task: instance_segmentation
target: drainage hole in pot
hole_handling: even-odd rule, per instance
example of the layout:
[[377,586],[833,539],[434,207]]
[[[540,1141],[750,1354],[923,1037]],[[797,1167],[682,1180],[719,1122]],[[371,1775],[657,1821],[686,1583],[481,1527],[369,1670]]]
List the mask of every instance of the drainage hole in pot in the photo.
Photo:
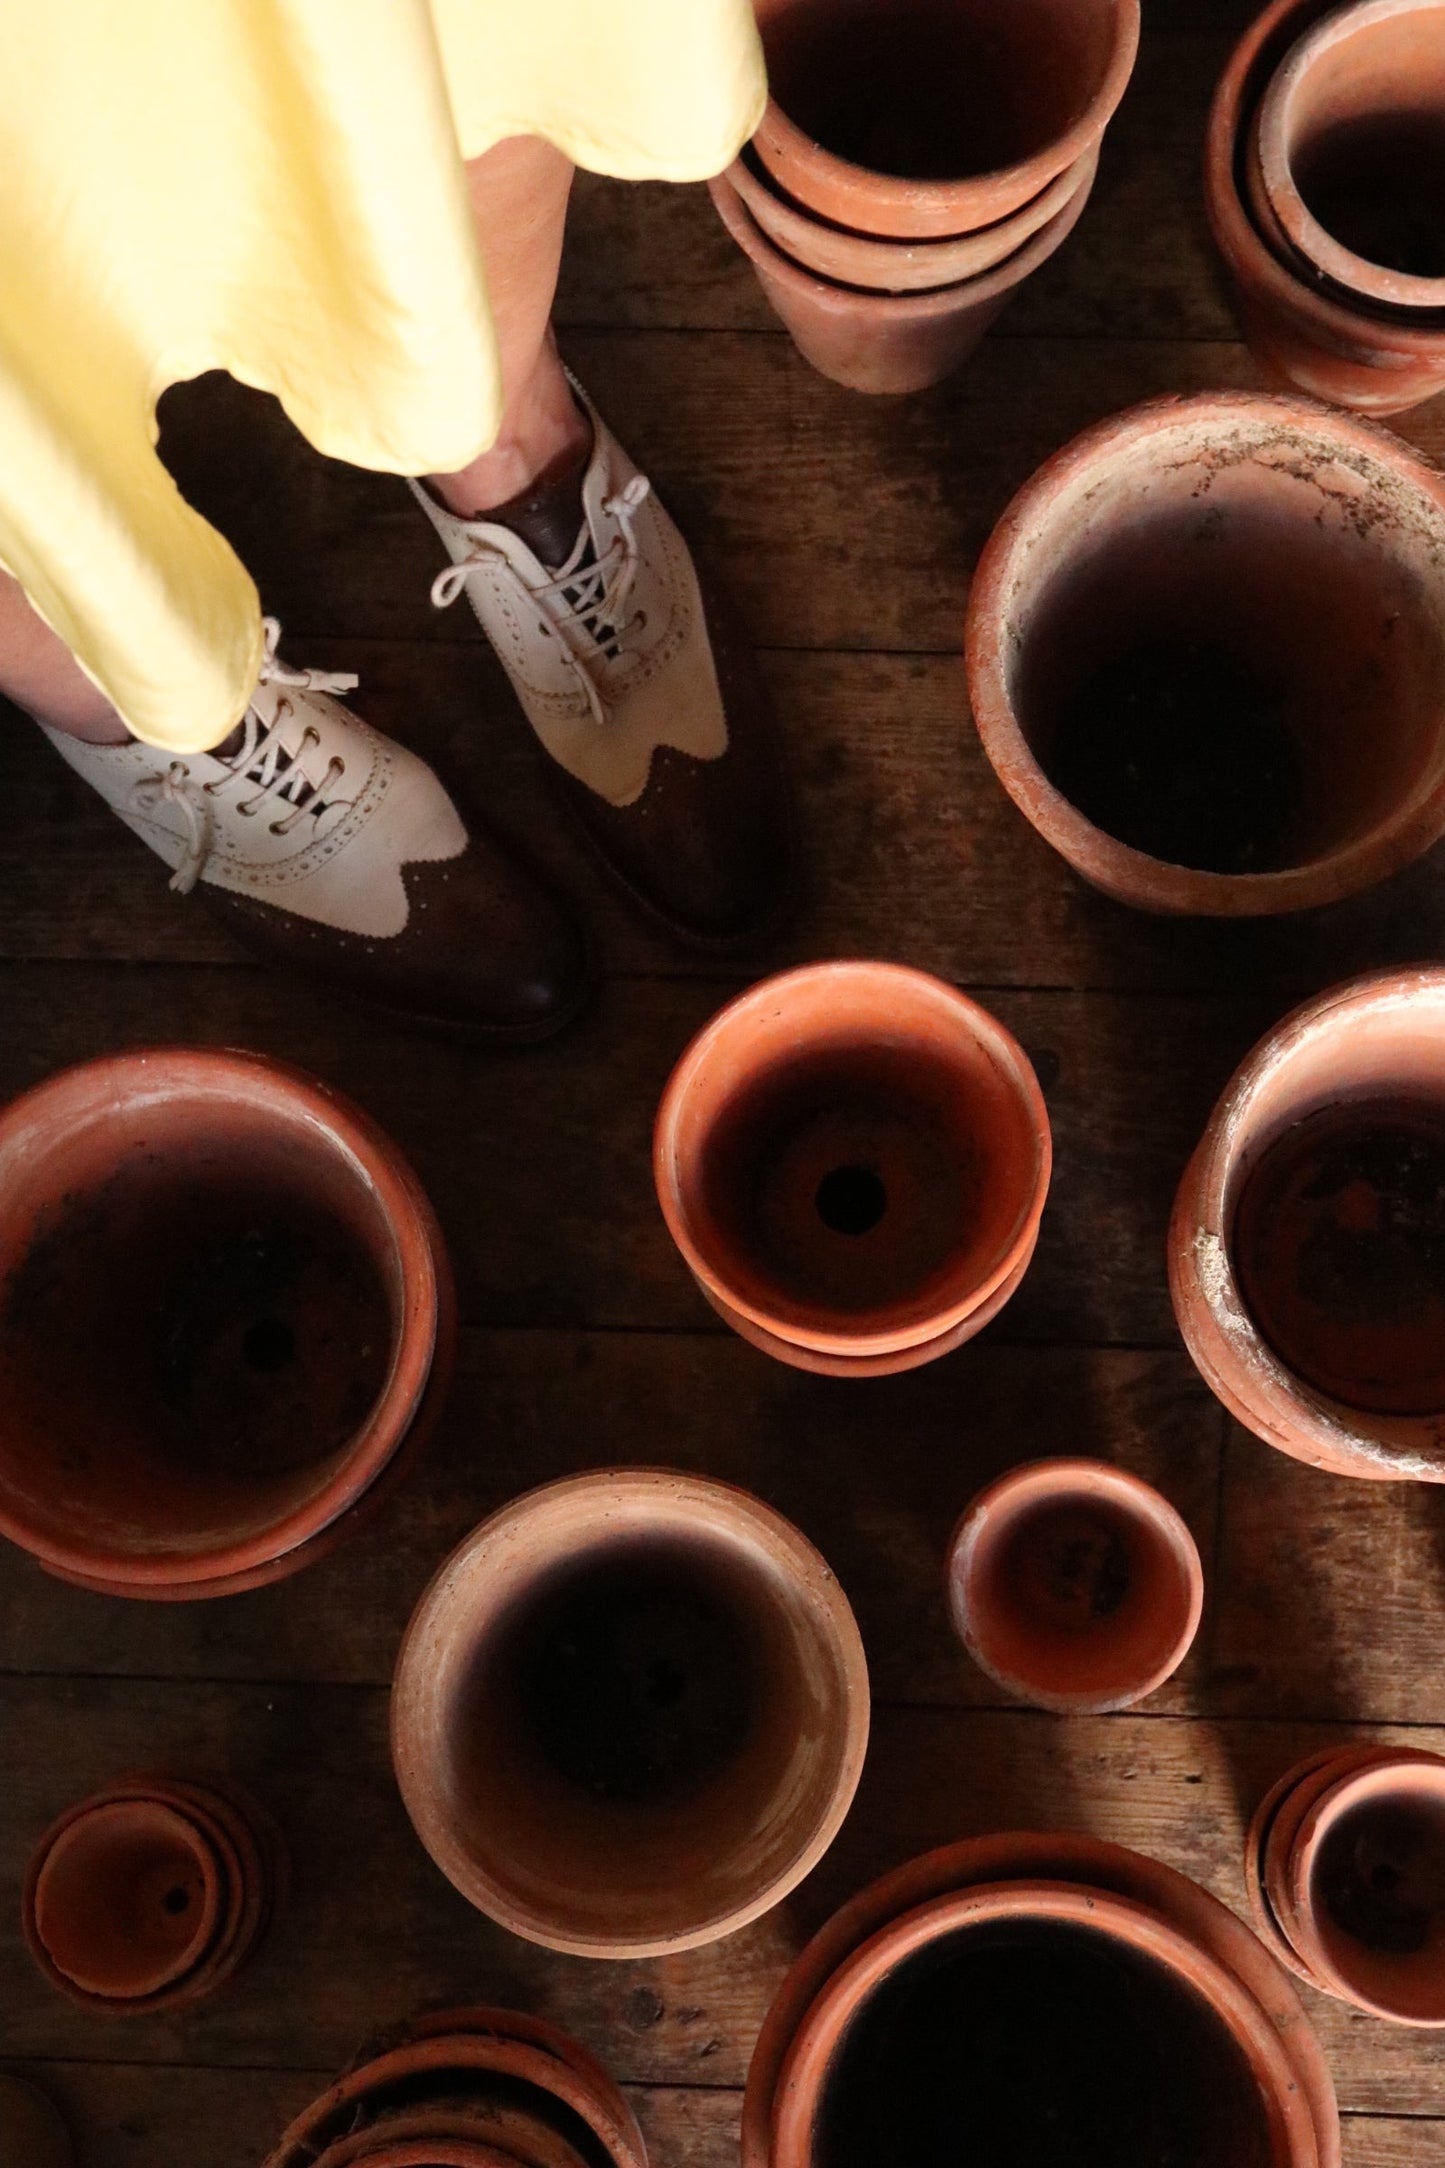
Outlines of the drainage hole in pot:
[[1423,1808],[1370,1804],[1345,1817],[1323,1844],[1315,1873],[1315,1886],[1331,1919],[1345,1935],[1382,1956],[1410,1956],[1426,1949],[1445,1910],[1445,1814]]
[[865,1165],[843,1165],[830,1170],[819,1182],[815,1197],[817,1214],[831,1231],[848,1236],[862,1236],[872,1231],[884,1216],[888,1201],[885,1184],[875,1169]]
[[600,1800],[652,1803],[670,1802],[700,1790],[740,1753],[752,1729],[758,1686],[748,1633],[725,1600],[683,1571],[641,1562],[582,1571],[540,1599],[514,1626],[507,1663],[523,1722],[542,1757],[568,1784]]
[[1229,648],[1214,642],[1149,636],[1098,664],[1082,678],[1062,707],[1046,767],[1052,782],[1093,824],[1120,842],[1162,862],[1227,875],[1268,872],[1287,864],[1287,842],[1301,806],[1303,780],[1299,751],[1286,725],[1281,692]]
[[846,2031],[830,2065],[812,2157],[818,2168],[954,2168],[963,2157],[975,2168],[1219,2168],[1263,2168],[1274,2159],[1267,2112],[1244,2056],[1206,2002],[1160,1964],[1072,1924],[1022,1921],[959,1931],[904,1961],[869,1998]]
[[190,1892],[185,1886],[177,1885],[166,1891],[162,1901],[164,1911],[173,1916],[180,1915],[190,1908],[191,1900]]
[[1424,113],[1384,112],[1353,117],[1321,132],[1295,155],[1295,179],[1306,205],[1326,232],[1356,255],[1373,264],[1418,277],[1445,278],[1445,132],[1436,116]]
[[1340,1402],[1369,1412],[1432,1415],[1445,1408],[1445,1105],[1402,1098],[1352,1102],[1321,1110],[1295,1125],[1265,1152],[1243,1187],[1233,1226],[1233,1255],[1245,1299],[1264,1338],[1293,1373]]

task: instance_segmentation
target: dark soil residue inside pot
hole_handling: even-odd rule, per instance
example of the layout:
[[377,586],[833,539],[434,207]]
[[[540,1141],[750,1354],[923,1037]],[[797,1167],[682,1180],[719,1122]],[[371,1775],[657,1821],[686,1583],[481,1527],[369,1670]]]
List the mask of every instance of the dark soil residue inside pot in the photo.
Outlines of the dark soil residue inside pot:
[[956,1934],[905,1962],[875,1993],[846,2034],[824,2094],[815,2159],[824,2168],[1055,2168],[1261,2168],[1272,2158],[1261,2104],[1243,2057],[1205,2004],[1164,1969],[1083,1928],[1008,1923]]
[[1413,1956],[1427,1947],[1435,1921],[1445,1912],[1445,1819],[1401,1807],[1377,1806],[1346,1817],[1323,1845],[1315,1874],[1315,1890],[1338,1927],[1368,1949],[1383,1955]]
[[1084,677],[1067,702],[1043,763],[1052,782],[1094,825],[1121,842],[1165,863],[1228,875],[1273,872],[1289,863],[1288,846],[1304,793],[1300,752],[1285,722],[1282,695],[1236,654],[1215,642],[1149,637],[1102,663]]
[[1322,133],[1299,158],[1296,179],[1305,204],[1328,234],[1365,261],[1413,276],[1434,279],[1445,277],[1445,130],[1436,114],[1388,111],[1343,122]]
[[603,1801],[670,1804],[699,1790],[740,1753],[752,1730],[758,1684],[747,1630],[722,1599],[684,1570],[640,1560],[604,1566],[576,1576],[542,1598],[515,1627],[513,1667],[523,1715],[545,1760],[570,1783]]
[[1027,1619],[1062,1632],[1086,1631],[1115,1616],[1128,1593],[1131,1579],[1131,1549],[1120,1517],[1083,1504],[1042,1508],[1023,1521],[1004,1555],[1003,1570],[1013,1602]]
[[1409,1100],[1353,1102],[1325,1109],[1288,1130],[1263,1156],[1244,1186],[1234,1221],[1233,1246],[1241,1286],[1260,1331],[1292,1372],[1348,1405],[1378,1412],[1433,1414],[1445,1406],[1445,1107]]

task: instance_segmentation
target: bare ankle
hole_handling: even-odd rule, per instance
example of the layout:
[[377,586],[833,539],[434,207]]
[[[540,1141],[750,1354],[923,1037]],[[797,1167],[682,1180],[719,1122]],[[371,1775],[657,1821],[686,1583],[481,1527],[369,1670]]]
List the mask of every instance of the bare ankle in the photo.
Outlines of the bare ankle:
[[493,446],[462,470],[426,477],[428,485],[448,508],[462,517],[478,517],[529,491],[544,475],[580,460],[591,449],[592,425],[577,402],[554,350],[549,345],[524,395],[510,400],[501,433]]

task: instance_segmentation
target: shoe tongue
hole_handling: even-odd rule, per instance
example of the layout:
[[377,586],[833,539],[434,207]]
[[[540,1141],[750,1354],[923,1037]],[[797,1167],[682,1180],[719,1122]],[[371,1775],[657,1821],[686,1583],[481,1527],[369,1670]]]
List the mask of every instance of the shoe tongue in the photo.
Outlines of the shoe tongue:
[[478,516],[490,524],[501,525],[516,533],[544,566],[555,573],[567,565],[576,550],[585,517],[583,486],[593,450],[590,442],[579,452],[570,453],[546,470],[527,489],[505,503]]

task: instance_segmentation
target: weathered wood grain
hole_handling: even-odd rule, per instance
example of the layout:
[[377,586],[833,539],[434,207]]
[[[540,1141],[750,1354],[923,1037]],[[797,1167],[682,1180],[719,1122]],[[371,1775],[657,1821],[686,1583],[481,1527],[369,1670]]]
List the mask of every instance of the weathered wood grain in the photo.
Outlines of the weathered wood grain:
[[[796,1521],[830,1561],[860,1618],[876,1698],[918,1704],[995,1705],[1005,1697],[964,1658],[947,1624],[941,1573],[950,1530],[974,1490],[1019,1460],[1062,1451],[1100,1453],[1155,1481],[1187,1516],[1211,1577],[1223,1418],[1183,1355],[980,1346],[965,1372],[947,1363],[860,1390],[773,1364],[730,1336],[470,1333],[457,1387],[440,1437],[376,1528],[296,1580],[241,1598],[179,1609],[96,1597],[55,1583],[10,1546],[0,1546],[0,1670],[386,1685],[403,1627],[437,1561],[485,1514],[532,1485],[593,1466],[664,1463],[708,1473],[759,1492]],[[1151,1706],[1193,1710],[1205,1705],[1203,1646]]]

